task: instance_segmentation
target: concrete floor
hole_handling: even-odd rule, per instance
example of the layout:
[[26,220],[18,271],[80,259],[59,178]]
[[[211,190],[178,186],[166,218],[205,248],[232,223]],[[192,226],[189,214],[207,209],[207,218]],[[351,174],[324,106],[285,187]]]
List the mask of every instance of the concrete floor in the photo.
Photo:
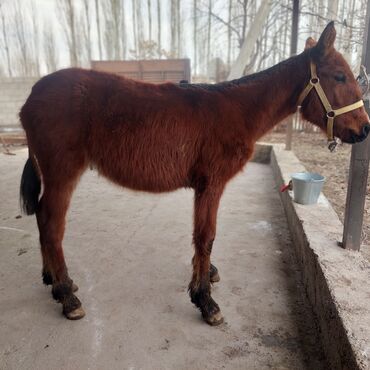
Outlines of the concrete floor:
[[73,198],[66,230],[64,249],[71,276],[80,287],[78,294],[87,313],[85,318],[76,322],[66,320],[61,314],[61,306],[51,299],[50,289],[41,284],[41,261],[38,244],[38,234],[34,217],[19,217],[18,195],[19,179],[27,154],[24,149],[13,156],[0,155],[0,369],[77,369],[257,369],[325,369],[311,316],[303,301],[297,268],[291,255],[291,244],[284,215],[269,166],[253,163],[228,185],[220,206],[217,237],[214,245],[213,262],[220,270],[221,282],[213,286],[213,296],[220,306],[227,322],[218,327],[210,327],[201,320],[200,314],[190,302],[186,288],[191,275],[192,190],[183,190],[161,196],[130,192],[112,185],[92,171],[85,174]]

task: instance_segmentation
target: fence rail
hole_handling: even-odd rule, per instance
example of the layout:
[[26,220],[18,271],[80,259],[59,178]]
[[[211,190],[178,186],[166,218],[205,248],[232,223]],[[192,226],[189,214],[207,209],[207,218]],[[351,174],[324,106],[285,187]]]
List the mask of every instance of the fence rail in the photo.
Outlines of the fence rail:
[[[299,113],[296,113],[293,117],[293,131],[299,132],[314,133],[319,133],[320,129],[316,126],[307,121],[303,120]],[[276,126],[274,127],[273,132],[285,132],[290,118],[287,118],[289,119],[283,121]]]

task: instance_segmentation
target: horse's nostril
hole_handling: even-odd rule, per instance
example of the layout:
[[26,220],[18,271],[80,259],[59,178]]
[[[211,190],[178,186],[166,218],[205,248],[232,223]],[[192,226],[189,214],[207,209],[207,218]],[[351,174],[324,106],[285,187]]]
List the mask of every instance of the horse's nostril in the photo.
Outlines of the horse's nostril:
[[366,138],[369,133],[370,131],[370,125],[368,124],[366,124],[363,128],[363,134]]

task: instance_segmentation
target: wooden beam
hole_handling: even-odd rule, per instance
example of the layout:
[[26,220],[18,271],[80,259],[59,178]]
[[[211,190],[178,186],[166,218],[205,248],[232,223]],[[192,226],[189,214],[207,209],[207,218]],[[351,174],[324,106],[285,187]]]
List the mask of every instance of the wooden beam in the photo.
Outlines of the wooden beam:
[[[344,224],[343,239],[342,246],[347,249],[360,250],[361,238],[363,222],[363,215],[366,195],[370,153],[370,138],[368,137],[364,142],[356,144],[352,146],[349,175]],[[370,0],[367,3],[366,23],[363,47],[362,60],[362,64],[366,67],[366,71],[370,71],[370,24],[369,20],[370,16]],[[369,96],[364,96],[365,104],[365,108],[368,114],[370,114]]]
[[[299,0],[293,0],[293,5],[292,24],[291,47],[290,52],[290,56],[293,56],[297,54],[298,31],[299,11]],[[288,121],[287,125],[286,138],[286,144],[285,149],[287,150],[291,150],[292,146],[293,123],[293,116],[291,116]]]

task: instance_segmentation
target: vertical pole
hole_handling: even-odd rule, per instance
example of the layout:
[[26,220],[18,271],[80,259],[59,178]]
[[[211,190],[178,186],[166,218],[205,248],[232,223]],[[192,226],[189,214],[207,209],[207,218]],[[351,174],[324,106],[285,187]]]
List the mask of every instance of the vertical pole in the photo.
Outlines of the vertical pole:
[[[290,52],[290,56],[292,56],[296,55],[297,51],[298,31],[299,9],[299,0],[293,0],[293,5],[292,24],[291,45]],[[287,150],[291,150],[292,144],[293,122],[293,116],[291,116],[287,124],[286,141],[286,145],[285,149]]]
[[[370,140],[369,137],[364,141],[352,146],[349,176],[344,223],[343,240],[343,247],[347,249],[359,250],[361,243],[361,237],[363,221],[363,216],[365,201],[367,184],[370,153]],[[366,67],[366,71],[370,71],[370,24],[369,20],[370,16],[370,0],[368,0],[367,5],[366,22],[362,56],[362,64]],[[365,110],[370,114],[369,98],[367,94],[364,98]]]

